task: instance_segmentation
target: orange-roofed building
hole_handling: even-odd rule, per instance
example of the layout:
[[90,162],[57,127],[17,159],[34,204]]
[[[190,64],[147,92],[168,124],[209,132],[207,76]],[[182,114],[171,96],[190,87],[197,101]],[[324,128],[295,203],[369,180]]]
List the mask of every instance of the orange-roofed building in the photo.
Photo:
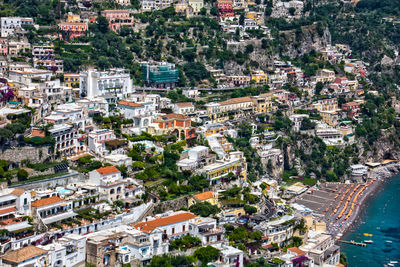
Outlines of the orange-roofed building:
[[176,212],[171,215],[158,218],[153,218],[146,221],[134,224],[133,226],[137,229],[146,233],[151,233],[155,231],[160,231],[167,235],[171,239],[175,239],[187,234],[189,231],[189,220],[198,217],[194,214],[189,212],[185,212],[179,211],[181,212]]
[[44,138],[46,134],[44,130],[36,128],[33,128],[30,135],[33,137],[37,137]]
[[50,197],[39,199],[31,203],[32,209],[32,216],[39,221],[39,229],[44,230],[49,230],[48,227],[50,224],[62,222],[60,221],[71,218],[77,215],[73,211],[73,201],[71,200],[67,201],[57,196]]
[[108,200],[112,202],[118,200],[125,199],[125,180],[123,180],[121,173],[116,167],[112,166],[107,166],[109,167],[100,168],[90,172],[89,175],[89,179],[88,183],[98,187],[99,192],[103,194]]
[[288,252],[289,251],[295,255],[296,256],[303,256],[307,254],[306,252],[302,250],[297,247],[291,247],[293,248],[288,248]]
[[355,115],[359,113],[360,111],[360,102],[350,101],[352,102],[348,102],[342,105],[342,110],[347,112],[347,115],[351,118]]
[[162,115],[158,117],[153,122],[159,125],[157,129],[149,129],[149,133],[158,135],[163,134],[171,134],[176,136],[180,140],[185,140],[192,139],[196,137],[195,133],[195,129],[191,127],[191,120],[187,115],[171,113],[171,114]]
[[50,258],[50,254],[47,250],[31,245],[24,247],[17,250],[12,250],[7,252],[2,258],[2,266],[12,266],[12,267],[16,266],[20,267],[25,266],[45,266],[42,262],[51,262]]
[[59,37],[61,39],[68,41],[74,38],[76,38],[80,36],[84,36],[88,30],[88,23],[76,22],[61,22],[58,24],[59,32],[60,32]]
[[218,199],[218,192],[216,191],[207,191],[205,192],[193,195],[193,197],[189,199],[189,206],[191,206],[197,203],[202,202],[209,202],[210,204],[219,206],[220,205]]

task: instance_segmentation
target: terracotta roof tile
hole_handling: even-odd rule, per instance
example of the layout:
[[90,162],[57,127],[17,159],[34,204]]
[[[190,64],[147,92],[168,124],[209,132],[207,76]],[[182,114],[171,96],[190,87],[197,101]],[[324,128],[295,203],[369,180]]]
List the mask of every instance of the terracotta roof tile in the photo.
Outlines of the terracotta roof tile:
[[297,247],[291,247],[293,248],[289,248],[287,249],[294,253],[298,255],[296,256],[302,256],[306,255],[306,252],[305,252]]
[[134,225],[133,226],[138,229],[144,232],[150,233],[158,227],[168,225],[185,221],[198,217],[196,215],[188,212],[183,212],[185,213],[180,213],[178,214],[160,218],[145,222],[141,222]]
[[25,194],[25,190],[18,188],[15,189],[10,193],[17,196],[21,196],[24,192]]
[[205,192],[194,195],[195,198],[201,201],[213,198],[213,191],[208,191],[206,192]]
[[142,107],[143,105],[133,102],[122,100],[118,102],[118,105],[120,105],[132,107]]
[[38,129],[32,129],[31,134],[32,137],[39,137],[44,138],[45,136],[46,135],[44,130]]
[[103,175],[107,175],[113,173],[118,173],[119,171],[116,167],[112,166],[108,166],[106,167],[101,168],[95,170],[97,171],[97,172]]
[[175,104],[179,107],[193,107],[193,103],[191,102],[185,102],[183,103],[177,103]]
[[19,263],[35,257],[39,256],[48,252],[49,251],[33,246],[34,245],[30,245],[14,251],[10,251],[10,252],[5,254],[2,258],[3,261],[8,262],[15,263]]
[[17,210],[16,209],[15,207],[11,207],[9,208],[8,208],[0,210],[0,215],[9,213]]
[[159,121],[176,120],[186,120],[191,119],[188,116],[181,114],[170,113],[170,114],[163,115],[158,117],[157,120]]
[[52,196],[52,197],[40,199],[33,202],[31,204],[32,207],[41,207],[49,205],[56,203],[61,202],[64,200],[57,196]]
[[228,105],[240,103],[252,102],[250,97],[240,97],[238,98],[234,98],[221,102],[218,103],[221,105]]

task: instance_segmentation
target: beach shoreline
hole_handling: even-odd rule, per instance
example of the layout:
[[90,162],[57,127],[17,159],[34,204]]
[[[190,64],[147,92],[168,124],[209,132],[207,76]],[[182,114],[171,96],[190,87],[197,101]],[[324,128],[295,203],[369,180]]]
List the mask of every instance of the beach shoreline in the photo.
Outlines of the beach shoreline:
[[400,163],[396,163],[389,166],[379,167],[371,171],[370,175],[369,175],[368,179],[375,179],[374,182],[362,196],[359,201],[359,206],[356,207],[354,214],[340,231],[336,233],[333,233],[336,239],[340,239],[345,237],[351,230],[355,226],[357,226],[362,223],[363,212],[366,212],[366,207],[371,199],[378,193],[389,180],[393,178],[400,173]]

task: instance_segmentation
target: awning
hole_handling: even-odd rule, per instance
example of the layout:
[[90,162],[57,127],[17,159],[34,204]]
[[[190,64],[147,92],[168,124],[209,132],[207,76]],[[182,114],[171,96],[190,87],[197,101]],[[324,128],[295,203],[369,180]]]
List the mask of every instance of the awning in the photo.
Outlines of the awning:
[[19,230],[26,229],[32,227],[32,225],[31,225],[26,221],[24,221],[22,222],[9,225],[6,226],[1,229],[5,229],[9,231],[10,232],[18,231]]
[[16,200],[17,198],[17,196],[13,195],[3,195],[5,196],[0,196],[0,203],[3,202],[12,200]]
[[72,211],[71,211],[64,213],[55,215],[55,216],[50,217],[42,219],[43,223],[45,224],[49,224],[60,221],[66,219],[71,218],[77,215],[77,214]]

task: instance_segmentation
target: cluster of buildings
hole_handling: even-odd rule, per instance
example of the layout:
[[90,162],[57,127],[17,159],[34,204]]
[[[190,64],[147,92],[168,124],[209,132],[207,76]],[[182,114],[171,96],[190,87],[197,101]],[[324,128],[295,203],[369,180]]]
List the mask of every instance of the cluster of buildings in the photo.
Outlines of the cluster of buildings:
[[[283,195],[297,196],[307,191],[307,186],[300,183],[285,188],[279,186],[277,181],[265,177],[249,182],[250,173],[255,174],[253,169],[247,169],[250,160],[245,152],[238,150],[232,139],[239,138],[238,126],[247,121],[253,136],[248,140],[255,157],[259,157],[262,169],[271,171],[270,176],[282,175],[285,151],[278,144],[285,132],[275,128],[270,116],[279,110],[291,121],[291,130],[317,136],[330,146],[342,146],[354,142],[352,120],[361,121],[360,114],[364,102],[362,89],[357,80],[366,76],[365,63],[350,58],[351,50],[345,45],[328,46],[318,50],[326,61],[336,64],[342,63],[348,76],[340,75],[329,69],[321,69],[312,78],[305,75],[302,69],[286,61],[275,60],[270,71],[259,69],[250,71],[247,75],[228,75],[221,69],[207,69],[222,89],[233,90],[238,87],[256,86],[271,89],[267,92],[257,95],[215,100],[204,104],[195,101],[205,99],[198,88],[185,88],[182,92],[188,99],[181,103],[165,97],[164,93],[176,87],[179,81],[179,70],[176,64],[164,62],[139,62],[145,88],[134,87],[129,71],[125,69],[100,70],[89,68],[76,73],[64,73],[63,61],[59,59],[52,43],[31,44],[23,36],[26,27],[37,27],[31,18],[1,18],[0,54],[9,57],[24,53],[31,53],[32,63],[0,61],[0,90],[4,98],[5,92],[12,91],[10,98],[2,104],[0,111],[0,128],[10,123],[16,115],[31,117],[31,127],[22,135],[31,140],[53,139],[53,154],[63,158],[74,167],[80,164],[80,159],[88,157],[105,166],[78,173],[61,164],[63,175],[41,182],[9,187],[1,185],[0,194],[0,227],[7,235],[0,238],[0,266],[13,266],[122,266],[126,264],[146,265],[154,256],[171,253],[170,242],[188,235],[197,237],[203,246],[212,246],[219,250],[219,257],[211,266],[244,266],[247,258],[260,255],[286,266],[339,266],[340,249],[324,224],[315,217],[313,212],[303,206],[286,201]],[[155,192],[147,192],[142,180],[132,178],[139,173],[129,152],[133,148],[142,147],[145,155],[156,162],[164,160],[164,148],[157,138],[144,138],[148,135],[165,138],[185,145],[176,161],[177,171],[204,177],[212,190],[187,195],[184,209],[205,201],[222,209],[212,217],[200,217],[175,205],[173,210],[162,213],[156,212],[154,207],[162,201]],[[246,10],[255,3],[241,0],[218,0],[214,3],[223,30],[234,34],[239,33],[241,43],[251,31],[262,30],[264,34],[269,32],[263,20],[264,12]],[[141,11],[152,11],[174,6],[175,11],[190,17],[206,12],[209,6],[202,0],[171,1],[141,0]],[[87,35],[90,23],[95,23],[95,16],[81,16],[68,14],[65,21],[58,22],[58,38],[67,42]],[[261,233],[261,246],[248,246],[244,251],[233,246],[228,240],[225,223],[237,227],[245,225]],[[118,33],[122,27],[135,27],[133,11],[128,9],[102,10],[100,14],[107,19],[110,30]],[[230,203],[220,196],[235,186],[242,188],[249,187],[259,201],[251,205],[257,211],[254,215],[246,214],[243,194],[239,193],[240,202]],[[301,1],[278,1],[272,11],[272,17],[298,17],[304,7]],[[369,168],[360,164],[350,166],[352,176],[364,176]],[[281,250],[292,241],[295,236],[303,239],[302,245]],[[238,14],[238,9],[246,9],[244,21],[240,23]],[[151,88],[161,94],[137,92]],[[130,5],[130,1],[116,0],[121,5]],[[265,131],[257,129],[260,123],[266,126]],[[146,204],[142,195],[151,196]],[[305,222],[305,227],[301,232],[298,226]],[[339,104],[339,97],[346,100]]]

